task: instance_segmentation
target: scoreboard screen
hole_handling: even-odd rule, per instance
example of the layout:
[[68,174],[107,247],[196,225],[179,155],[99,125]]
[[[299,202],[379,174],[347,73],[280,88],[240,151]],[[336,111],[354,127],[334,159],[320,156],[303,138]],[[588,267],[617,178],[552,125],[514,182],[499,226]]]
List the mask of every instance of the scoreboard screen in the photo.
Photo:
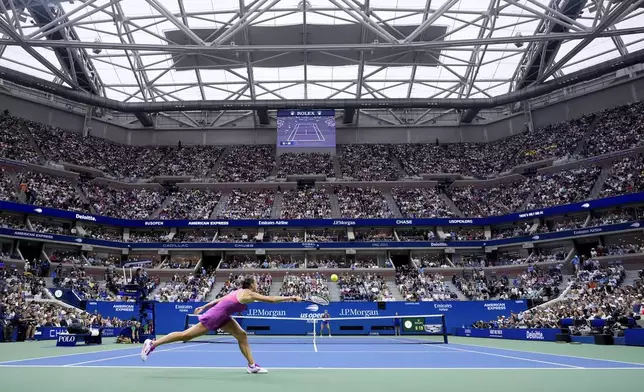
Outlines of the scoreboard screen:
[[404,318],[402,322],[403,332],[414,333],[426,333],[437,334],[442,333],[442,324],[438,323],[427,323],[427,319],[420,317]]
[[335,110],[301,110],[279,110],[277,114],[277,148],[302,147],[336,147],[336,133]]

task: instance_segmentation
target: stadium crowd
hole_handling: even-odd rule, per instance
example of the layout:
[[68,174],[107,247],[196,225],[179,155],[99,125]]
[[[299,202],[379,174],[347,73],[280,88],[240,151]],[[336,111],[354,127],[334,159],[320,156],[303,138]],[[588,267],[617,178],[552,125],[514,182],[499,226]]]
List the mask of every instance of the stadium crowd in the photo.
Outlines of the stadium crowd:
[[353,274],[346,273],[339,275],[338,284],[340,288],[340,297],[341,301],[348,301],[352,302],[363,301],[392,301],[394,298],[390,291],[384,278],[380,275],[369,273]]
[[326,219],[332,217],[332,212],[330,196],[325,189],[313,188],[298,190],[285,190],[282,194],[282,204],[280,214],[280,219]]
[[393,216],[388,204],[381,190],[374,188],[342,188],[337,190],[337,194],[338,198],[341,217],[355,219],[389,218]]
[[277,178],[284,178],[289,175],[298,175],[313,174],[324,175],[330,178],[336,177],[334,169],[333,157],[328,153],[323,153],[313,152],[311,153],[286,153],[279,156],[280,163],[277,173]]
[[324,275],[317,273],[312,274],[288,274],[284,276],[282,286],[279,293],[280,296],[299,296],[305,299],[309,298],[313,295],[320,296],[330,301],[330,296],[327,279]]
[[444,277],[438,273],[433,274],[424,272],[421,270],[407,266],[396,267],[396,274],[395,281],[404,301],[435,301],[458,300],[458,295],[452,292],[444,281]]
[[[476,322],[473,327],[484,328],[559,328],[561,319],[572,319],[573,325],[569,328],[571,333],[575,335],[588,335],[596,333],[607,333],[619,336],[623,335],[623,330],[631,325],[629,320],[644,311],[644,271],[639,271],[638,278],[630,285],[624,284],[626,274],[624,267],[618,264],[602,265],[595,259],[586,259],[582,263],[564,296],[519,314],[514,314],[510,317],[501,317],[496,320]],[[605,326],[594,327],[591,322],[596,319],[606,320]]]

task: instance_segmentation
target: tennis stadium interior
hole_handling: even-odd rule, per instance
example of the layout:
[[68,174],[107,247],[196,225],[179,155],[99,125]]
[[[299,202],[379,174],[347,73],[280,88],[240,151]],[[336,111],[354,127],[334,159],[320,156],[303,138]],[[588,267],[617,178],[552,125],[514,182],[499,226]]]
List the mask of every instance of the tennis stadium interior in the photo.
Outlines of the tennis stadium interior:
[[[241,391],[356,390],[414,389],[528,391],[641,387],[644,363],[644,0],[0,0],[0,382],[8,390],[156,390],[231,388]],[[161,346],[142,362],[142,342],[201,324],[197,308],[237,290],[251,276],[262,296],[302,297],[303,302],[251,303],[232,317],[244,330],[255,358],[269,374],[247,374],[237,335],[218,329],[190,341]]]

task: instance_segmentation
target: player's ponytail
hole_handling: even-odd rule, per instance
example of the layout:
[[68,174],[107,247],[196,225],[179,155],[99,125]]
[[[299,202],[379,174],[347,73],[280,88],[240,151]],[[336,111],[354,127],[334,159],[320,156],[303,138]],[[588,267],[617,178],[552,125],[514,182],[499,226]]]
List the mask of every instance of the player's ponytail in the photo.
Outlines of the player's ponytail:
[[243,280],[241,285],[242,289],[250,289],[253,284],[255,280],[253,277],[248,277]]

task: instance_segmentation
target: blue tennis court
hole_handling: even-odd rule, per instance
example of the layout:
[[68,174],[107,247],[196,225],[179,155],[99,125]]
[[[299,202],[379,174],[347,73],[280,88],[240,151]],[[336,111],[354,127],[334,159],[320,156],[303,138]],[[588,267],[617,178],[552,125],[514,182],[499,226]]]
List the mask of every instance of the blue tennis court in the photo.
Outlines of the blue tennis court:
[[[366,370],[409,369],[623,369],[644,370],[644,364],[611,360],[585,358],[565,355],[540,353],[503,348],[486,347],[464,344],[401,344],[392,339],[390,343],[382,342],[378,344],[326,344],[323,339],[343,339],[323,337],[319,339],[317,347],[312,344],[257,344],[253,346],[255,359],[269,370],[290,369],[362,369]],[[144,364],[139,357],[140,346],[120,348],[114,350],[74,353],[75,348],[54,348],[43,350],[43,357],[1,362],[0,367],[80,367],[113,368],[164,368],[243,369],[245,362],[236,345],[216,343],[186,343],[165,346],[155,351]]]

